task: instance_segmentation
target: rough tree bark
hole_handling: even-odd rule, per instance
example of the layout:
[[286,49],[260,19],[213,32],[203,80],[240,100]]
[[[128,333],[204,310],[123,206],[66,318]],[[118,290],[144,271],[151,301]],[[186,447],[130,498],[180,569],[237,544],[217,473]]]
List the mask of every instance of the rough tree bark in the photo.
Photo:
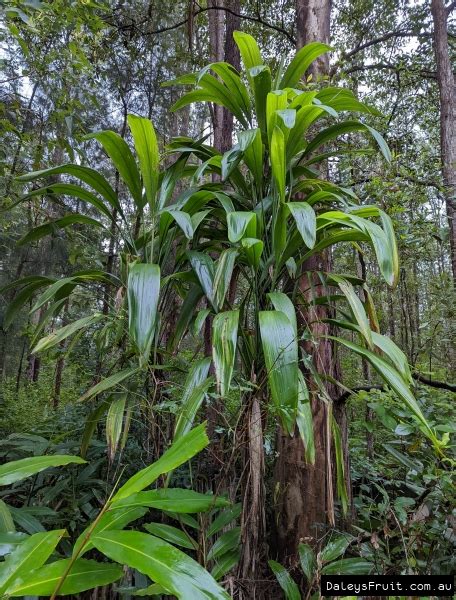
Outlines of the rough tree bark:
[[440,96],[440,134],[442,171],[445,190],[446,207],[449,224],[449,235],[453,281],[456,285],[456,85],[450,58],[448,39],[448,19],[450,8],[446,7],[443,0],[431,0],[431,9],[434,26],[434,42],[437,71],[437,78]]
[[[315,453],[315,465],[308,465],[304,459],[304,446],[298,434],[291,438],[280,431],[278,438],[278,457],[275,474],[278,495],[276,508],[278,524],[277,531],[278,555],[282,563],[292,566],[297,565],[297,547],[302,540],[317,545],[325,527],[334,523],[333,463],[330,428],[330,411],[332,410],[341,430],[342,444],[347,445],[347,423],[344,403],[324,403],[315,390],[311,390],[314,421]],[[302,324],[307,324],[311,329],[315,342],[306,343],[304,350],[312,356],[314,365],[319,373],[339,379],[338,362],[332,343],[323,338],[329,333],[329,326],[321,321],[328,314],[322,306],[304,306],[299,317]],[[297,0],[296,7],[297,11],[298,47],[313,41],[329,43],[330,25],[330,0]],[[309,259],[304,266],[300,286],[304,300],[310,300],[314,295],[326,295],[328,291],[321,283],[317,273],[330,271],[331,256],[328,251]],[[315,81],[329,72],[329,58],[324,54],[312,67],[311,73]],[[326,390],[329,397],[334,400],[339,396],[334,385],[327,385]],[[349,473],[348,456],[346,452],[346,477]]]
[[[209,32],[210,54],[210,62],[219,62],[223,60],[224,56],[224,11],[220,10],[208,10]],[[216,149],[221,151],[223,142],[223,110],[221,106],[213,104],[212,109],[213,139],[213,144]],[[223,2],[219,0],[208,0],[208,7],[212,7],[223,6]]]

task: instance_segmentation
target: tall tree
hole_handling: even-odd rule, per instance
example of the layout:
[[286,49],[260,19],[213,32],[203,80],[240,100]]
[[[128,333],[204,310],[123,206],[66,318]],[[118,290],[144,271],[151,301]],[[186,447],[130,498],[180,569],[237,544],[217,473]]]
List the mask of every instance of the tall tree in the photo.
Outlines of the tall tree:
[[[315,459],[314,465],[306,463],[303,442],[298,434],[291,438],[280,430],[278,444],[279,456],[276,467],[277,488],[279,493],[278,510],[280,517],[277,533],[279,555],[282,561],[292,564],[296,556],[299,542],[305,539],[312,539],[315,544],[321,536],[321,525],[334,524],[333,476],[331,466],[331,432],[330,423],[331,399],[335,399],[336,391],[334,385],[326,385],[327,398],[323,399],[315,387],[311,390],[314,421]],[[310,257],[305,263],[300,283],[303,301],[300,312],[301,321],[309,326],[312,338],[304,344],[304,352],[312,358],[315,369],[322,375],[337,378],[337,362],[332,343],[324,337],[329,334],[329,326],[322,321],[327,314],[325,308],[311,303],[313,297],[327,294],[326,287],[322,285],[319,274],[330,271],[330,255],[328,251]],[[329,43],[330,31],[330,0],[296,0],[297,28],[297,48],[314,41]],[[329,72],[329,54],[323,54],[312,66],[310,72],[314,81],[319,80]]]
[[434,27],[434,41],[437,70],[437,78],[440,95],[440,136],[442,171],[445,190],[447,213],[449,224],[449,234],[453,279],[456,283],[456,90],[455,79],[450,58],[448,39],[448,18],[450,13],[456,6],[453,1],[447,8],[442,0],[432,0],[431,5]]

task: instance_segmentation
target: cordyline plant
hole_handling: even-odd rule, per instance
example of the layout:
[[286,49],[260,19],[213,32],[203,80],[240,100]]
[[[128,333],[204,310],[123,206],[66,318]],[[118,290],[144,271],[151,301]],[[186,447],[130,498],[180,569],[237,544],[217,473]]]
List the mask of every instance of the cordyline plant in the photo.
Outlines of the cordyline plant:
[[[255,40],[245,33],[234,33],[244,65],[244,74],[221,61],[170,83],[191,87],[174,106],[174,110],[196,102],[215,103],[232,112],[237,122],[237,143],[223,155],[202,140],[175,138],[166,150],[175,162],[162,170],[155,130],[149,120],[130,115],[128,119],[136,156],[122,138],[110,130],[93,134],[109,156],[134,206],[134,215],[128,218],[120,196],[98,171],[71,163],[20,177],[25,183],[61,174],[78,181],[53,183],[30,192],[21,199],[75,197],[98,213],[98,220],[76,211],[30,231],[20,243],[27,243],[77,222],[96,227],[108,238],[110,228],[121,240],[120,274],[96,270],[76,273],[64,279],[31,276],[12,284],[20,289],[6,316],[7,323],[41,288],[46,288],[34,302],[32,312],[45,307],[35,340],[35,352],[47,350],[71,336],[97,327],[101,348],[117,348],[122,367],[87,391],[81,399],[88,400],[124,385],[131,378],[145,378],[161,366],[189,332],[209,332],[211,353],[194,363],[187,378],[174,428],[174,442],[189,430],[210,390],[225,398],[235,382],[250,382],[250,391],[243,394],[241,408],[256,434],[262,452],[261,413],[276,418],[285,434],[302,436],[307,461],[313,462],[315,453],[311,396],[327,405],[329,435],[333,435],[336,453],[337,487],[343,510],[347,510],[340,432],[331,412],[331,401],[306,341],[316,334],[305,316],[313,305],[331,307],[331,326],[351,331],[358,341],[332,335],[332,339],[368,361],[405,406],[440,454],[443,444],[425,418],[411,391],[412,380],[406,357],[392,341],[379,332],[374,306],[365,281],[356,276],[323,271],[310,273],[310,282],[318,281],[325,294],[301,283],[314,257],[338,244],[373,247],[380,271],[388,285],[395,286],[398,274],[397,246],[390,217],[375,205],[361,206],[354,192],[322,179],[320,165],[330,157],[341,155],[341,150],[328,151],[329,145],[343,135],[358,131],[373,139],[387,161],[391,154],[381,134],[361,121],[341,117],[346,112],[372,114],[373,109],[357,100],[349,90],[335,87],[308,90],[301,80],[312,61],[330,48],[315,42],[300,49],[286,68],[274,72],[264,64]],[[117,304],[74,322],[39,339],[44,327],[82,286],[102,290],[107,286],[117,288]],[[107,418],[114,453],[121,435],[123,410],[128,411],[128,399],[115,397]],[[174,293],[183,298],[178,320],[170,313],[169,300]]]

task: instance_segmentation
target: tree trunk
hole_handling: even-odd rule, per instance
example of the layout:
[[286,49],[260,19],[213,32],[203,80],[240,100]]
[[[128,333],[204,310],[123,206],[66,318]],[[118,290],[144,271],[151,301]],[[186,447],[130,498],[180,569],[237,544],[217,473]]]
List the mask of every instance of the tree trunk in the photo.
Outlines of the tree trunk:
[[442,171],[445,188],[446,207],[449,226],[449,234],[452,272],[453,276],[453,282],[456,283],[456,86],[450,58],[448,40],[448,12],[443,0],[431,0],[431,9],[434,25],[434,41],[438,83],[440,96],[440,134]]
[[[208,11],[210,52],[210,58],[211,62],[219,62],[223,60],[224,56],[224,11],[214,9]],[[223,110],[221,106],[213,104],[212,109],[213,139],[213,145],[217,150],[222,151],[223,141]],[[212,7],[223,6],[223,2],[219,0],[208,0],[208,8]]]
[[[240,28],[240,17],[227,12],[225,18],[226,25],[225,28],[225,61],[233,66],[238,70],[240,69],[240,55],[239,50],[234,41],[233,32]],[[223,107],[221,146],[221,151],[225,152],[231,148],[233,142],[232,138],[233,130],[233,114]],[[240,0],[226,0],[225,5],[232,10],[235,14],[240,14]]]
[[[326,527],[334,524],[333,462],[331,446],[331,405],[320,398],[315,387],[310,381],[312,410],[314,418],[315,465],[305,463],[303,443],[297,433],[292,439],[280,430],[278,438],[278,456],[275,473],[277,498],[277,547],[279,559],[284,565],[293,566],[297,564],[297,548],[301,541],[317,545]],[[299,315],[301,323],[309,325],[315,342],[306,343],[305,351],[311,355],[316,369],[319,373],[338,378],[338,362],[331,342],[323,337],[330,333],[329,326],[320,320],[328,315],[322,306],[309,305],[304,307],[304,314]],[[330,0],[297,0],[297,11],[298,47],[314,40],[329,43],[330,23]],[[331,257],[328,251],[312,258],[304,264],[300,287],[305,301],[327,293],[318,276],[318,272],[326,272],[330,270]],[[345,404],[334,403],[334,416],[340,425],[342,441],[346,444],[348,437]],[[324,55],[311,66],[311,72],[315,81],[329,72],[329,57]],[[327,398],[334,399],[338,396],[334,385],[327,385]],[[346,473],[348,477],[349,469],[347,454]]]

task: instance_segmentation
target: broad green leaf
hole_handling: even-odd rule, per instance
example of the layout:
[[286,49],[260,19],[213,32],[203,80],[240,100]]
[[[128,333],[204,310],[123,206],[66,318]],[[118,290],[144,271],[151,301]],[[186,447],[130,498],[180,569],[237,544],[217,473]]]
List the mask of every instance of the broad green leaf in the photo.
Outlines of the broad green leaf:
[[270,157],[273,176],[276,183],[279,196],[281,202],[285,202],[286,169],[285,162],[285,144],[284,135],[281,129],[276,126],[273,131],[271,141]]
[[[118,565],[106,563],[99,563],[91,560],[77,559],[59,591],[61,595],[75,594],[101,586],[113,583],[121,578],[123,574],[122,568]],[[27,577],[15,582],[15,586],[7,591],[11,597],[33,596],[52,596],[61,578],[69,566],[71,559],[65,559],[51,563],[30,572]]]
[[56,530],[54,531],[37,533],[24,540],[5,560],[2,564],[0,572],[0,594],[7,592],[9,587],[15,588],[14,582],[18,579],[25,578],[29,575],[31,570],[36,569],[43,565],[52,553],[65,532],[65,530]]
[[263,62],[257,42],[251,35],[238,31],[234,31],[233,37],[239,49],[244,67],[244,68],[250,80],[249,72],[252,68],[263,64]]
[[7,533],[15,531],[15,527],[13,519],[10,511],[7,505],[4,501],[0,499],[0,533]]
[[299,370],[298,377],[298,402],[296,420],[299,432],[305,448],[305,458],[308,463],[314,464],[315,460],[315,448],[313,422],[313,416],[311,407],[309,394],[305,380],[301,370]]
[[103,224],[100,222],[88,216],[77,214],[70,214],[56,220],[47,222],[31,230],[17,242],[18,246],[22,246],[38,240],[48,235],[55,233],[57,229],[62,229],[77,224],[85,224],[103,228]]
[[297,338],[297,322],[295,309],[293,304],[289,297],[285,293],[281,292],[272,292],[267,294],[267,295],[276,311],[281,311],[285,314],[292,325]]
[[106,400],[103,400],[94,410],[89,413],[86,420],[82,436],[80,454],[82,458],[86,458],[86,455],[98,422],[107,410],[108,404]]
[[207,529],[206,534],[208,538],[217,533],[230,523],[239,517],[242,511],[242,506],[240,502],[231,508],[221,511]]
[[45,196],[52,199],[53,196],[57,197],[64,195],[78,198],[91,205],[111,220],[113,219],[112,213],[100,199],[88,190],[78,185],[66,183],[56,183],[34,190],[33,190],[21,198],[21,202],[35,196]]
[[78,331],[96,323],[105,318],[104,315],[96,314],[78,320],[55,331],[40,340],[31,352],[36,353],[47,350],[52,347],[53,347]]
[[221,308],[224,306],[225,298],[231,283],[236,259],[238,255],[238,250],[234,248],[228,248],[223,251],[218,259],[215,273],[213,286],[216,304]]
[[282,421],[285,431],[292,434],[295,426],[298,398],[298,346],[294,329],[287,316],[281,311],[260,311],[259,316],[259,321],[264,357],[273,404]]
[[381,152],[387,161],[390,162],[392,157],[388,146],[381,134],[371,127],[358,121],[344,121],[344,122],[333,125],[323,130],[315,136],[313,140],[308,144],[305,150],[305,155],[308,155],[319,147],[342,135],[356,131],[364,131],[372,135],[377,143]]
[[286,205],[290,213],[294,219],[298,230],[304,242],[309,249],[311,249],[315,246],[316,236],[316,216],[314,211],[308,203],[304,202],[288,202]]
[[303,572],[306,577],[308,584],[312,582],[314,578],[317,566],[316,558],[314,550],[307,544],[303,543],[299,543],[298,550],[301,567]]
[[79,398],[79,402],[85,401],[106,391],[118,385],[122,382],[130,377],[139,370],[136,368],[127,368],[112,375],[102,380],[97,384],[92,387]]
[[[65,174],[75,177],[88,185],[100,194],[114,208],[121,214],[123,214],[119,201],[115,192],[107,180],[94,169],[84,166],[72,164],[63,165],[29,173],[18,177],[18,181],[28,182],[54,175]],[[54,186],[59,184],[51,184]]]
[[267,94],[266,103],[266,119],[267,135],[269,144],[271,147],[271,140],[275,127],[278,127],[284,136],[289,134],[289,131],[284,131],[285,127],[282,129],[283,122],[279,117],[279,112],[286,109],[288,104],[288,97],[286,91],[282,90],[276,90]]
[[390,249],[392,258],[392,268],[393,276],[390,282],[391,287],[396,287],[399,277],[399,258],[396,238],[392,221],[390,217],[385,213],[381,210],[380,216],[383,228],[388,241],[388,245]]
[[109,461],[113,461],[122,432],[124,414],[127,397],[127,393],[120,393],[112,399],[108,409],[106,420],[106,437],[108,448]]
[[92,538],[96,548],[110,558],[122,564],[126,564],[149,576],[152,580],[161,585],[182,600],[229,600],[229,596],[198,563],[167,542],[156,537],[144,533],[124,531],[106,532]]
[[153,264],[138,263],[131,266],[129,270],[127,291],[128,295],[129,323],[129,332],[130,336],[140,353],[140,366],[143,367],[147,365],[154,336],[157,318],[157,311],[160,288],[160,266]]
[[405,354],[395,343],[391,338],[376,332],[372,330],[372,338],[375,345],[378,348],[382,351],[387,359],[392,363],[408,385],[412,385],[413,381],[408,360]]
[[213,261],[207,254],[200,252],[190,251],[186,253],[189,258],[190,263],[196,275],[207,298],[213,306],[215,311],[218,311],[218,306],[215,299],[213,283],[215,274]]
[[[83,531],[77,539],[73,547],[72,555],[82,557],[82,555],[93,547],[90,537],[107,530],[120,530],[130,523],[144,516],[148,511],[148,507],[134,506],[128,507],[121,511],[108,511],[103,514],[93,529],[92,523]],[[86,537],[89,533],[89,538]]]
[[263,65],[251,68],[247,73],[249,79],[254,92],[255,110],[259,128],[261,133],[261,137],[266,141],[267,137],[267,99],[271,91],[272,83],[270,67]]
[[260,190],[262,189],[263,173],[263,146],[260,129],[253,129],[238,133],[238,142],[241,149],[244,153],[244,161],[252,174],[254,183]]
[[113,502],[127,498],[149,486],[161,475],[171,471],[190,459],[207,446],[209,442],[205,430],[205,424],[201,424],[189,432],[173,443],[169,449],[155,462],[132,476],[117,492],[112,499]]
[[155,200],[158,187],[159,171],[159,150],[155,131],[152,123],[149,119],[143,118],[130,114],[127,118],[130,129],[133,137],[136,153],[138,157],[141,174],[147,200],[152,211],[155,212]]
[[86,139],[96,138],[102,145],[105,151],[112,161],[115,167],[128,188],[137,207],[141,209],[144,205],[140,175],[133,155],[128,145],[122,137],[113,131],[102,131],[86,136]]
[[382,378],[396,393],[404,402],[418,421],[423,427],[426,434],[436,447],[440,444],[433,430],[421,410],[414,396],[401,375],[386,361],[372,352],[354,343],[344,339],[335,337],[330,337],[333,339],[367,359]]
[[339,427],[333,416],[331,419],[331,428],[333,439],[336,464],[336,485],[339,499],[341,503],[343,515],[345,516],[348,511],[348,497],[346,485],[344,454],[343,446]]
[[256,216],[255,212],[239,211],[237,212],[230,212],[227,216],[228,238],[231,243],[239,242],[243,238],[254,238],[256,235]]
[[347,558],[329,564],[324,566],[321,572],[325,575],[363,575],[370,574],[374,568],[374,564],[361,558]]
[[345,111],[360,112],[380,116],[382,114],[374,107],[372,107],[358,100],[350,89],[338,87],[325,87],[319,91],[314,97],[323,104],[332,108],[338,111]]
[[352,284],[348,281],[342,278],[337,284],[345,296],[352,311],[361,333],[366,341],[370,349],[373,350],[373,344],[372,333],[367,315],[365,309]]
[[297,585],[288,572],[282,565],[273,560],[269,560],[268,563],[285,595],[286,600],[301,600],[301,595],[299,589]]
[[229,391],[235,363],[238,330],[239,318],[239,310],[227,311],[216,315],[213,321],[212,330],[212,351],[218,389],[221,396],[226,396]]
[[192,219],[189,214],[183,211],[178,210],[174,209],[164,209],[161,216],[160,223],[160,234],[163,238],[166,230],[168,226],[167,222],[169,217],[175,221],[182,231],[187,239],[192,239],[194,235],[194,231],[195,229],[193,224]]
[[241,240],[241,244],[244,250],[248,263],[253,267],[255,271],[260,267],[260,262],[264,247],[264,243],[259,239],[253,238],[248,237]]
[[180,309],[180,314],[173,332],[169,339],[168,348],[170,351],[174,351],[178,346],[185,334],[192,320],[194,314],[199,302],[203,296],[203,292],[200,285],[196,284],[191,286]]
[[39,456],[22,459],[10,462],[0,466],[0,485],[9,485],[16,482],[31,476],[47,468],[67,465],[72,463],[79,464],[83,464],[87,462],[78,456],[66,455],[49,455],[47,456]]
[[198,361],[193,365],[185,382],[183,394],[181,400],[181,405],[175,423],[174,442],[188,432],[192,426],[197,413],[209,388],[212,383],[212,379],[207,377],[211,362],[211,358],[205,358]]
[[212,576],[218,581],[232,569],[237,565],[240,559],[240,549],[236,549],[225,553],[216,560],[213,568],[211,572]]
[[190,536],[185,532],[175,527],[166,524],[156,523],[148,523],[143,526],[148,532],[175,545],[183,547],[192,550],[198,549],[198,543]]
[[319,559],[323,562],[329,562],[334,560],[343,554],[354,539],[352,535],[346,534],[342,534],[333,536],[329,543],[326,544],[324,548],[320,551],[319,555]]
[[217,558],[230,551],[235,549],[239,547],[240,541],[241,527],[235,527],[222,534],[215,542],[209,551],[207,557],[208,560],[212,560]]
[[285,72],[282,78],[279,86],[281,89],[286,88],[292,88],[296,87],[300,79],[305,73],[313,61],[321,55],[333,49],[328,45],[317,42],[312,42],[302,47],[295,55]]
[[113,502],[111,509],[116,511],[125,507],[142,506],[178,513],[191,513],[204,512],[213,508],[218,508],[228,506],[229,502],[224,498],[215,496],[208,494],[203,494],[190,490],[175,488],[166,488],[140,492],[131,495],[121,500],[117,500]]

